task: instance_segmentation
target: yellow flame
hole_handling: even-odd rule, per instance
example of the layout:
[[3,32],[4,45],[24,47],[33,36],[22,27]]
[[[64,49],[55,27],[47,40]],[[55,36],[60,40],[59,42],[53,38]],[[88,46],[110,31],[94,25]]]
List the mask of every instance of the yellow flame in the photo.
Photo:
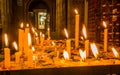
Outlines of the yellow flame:
[[119,55],[115,48],[113,47],[112,49],[113,53],[116,58],[119,58]]
[[8,46],[8,38],[7,34],[4,34],[5,46]]
[[33,45],[32,47],[32,51],[35,51],[35,47]]
[[80,48],[79,52],[80,56],[83,61],[86,59],[86,51],[82,51]]
[[63,55],[65,59],[65,60],[69,60],[69,56],[68,52],[64,50]]
[[33,26],[32,28],[32,32],[35,33],[35,30]]
[[50,29],[51,28],[46,29],[49,31]]
[[98,50],[96,45],[94,44],[96,43],[91,43],[90,46],[94,56],[97,58],[98,56]]
[[78,13],[77,9],[76,8],[75,10],[74,10],[77,15]]
[[55,46],[55,42],[53,41],[52,40],[52,45]]
[[45,36],[46,35],[42,34],[42,37],[45,38]]
[[85,40],[84,39],[81,35],[81,38],[80,36],[81,40]]
[[86,40],[87,38],[87,34],[85,25],[83,25],[82,31],[85,38]]
[[38,34],[39,33],[35,32],[35,35],[38,36]]
[[22,29],[24,25],[23,24],[22,22],[20,25],[20,26]]
[[29,27],[29,24],[27,24],[26,27]]
[[18,47],[16,42],[14,40],[13,45],[16,50],[18,50]]
[[103,21],[103,25],[106,29],[107,26],[105,21]]
[[28,35],[28,45],[31,46],[31,36],[29,32]]
[[68,33],[66,29],[64,27],[64,31],[65,33],[67,39],[68,37]]

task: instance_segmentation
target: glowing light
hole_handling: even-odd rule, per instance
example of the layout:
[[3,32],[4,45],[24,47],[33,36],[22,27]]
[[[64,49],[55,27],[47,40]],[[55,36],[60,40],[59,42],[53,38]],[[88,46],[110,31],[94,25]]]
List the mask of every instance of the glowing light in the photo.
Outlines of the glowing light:
[[92,43],[90,44],[91,48],[91,49],[93,53],[93,54],[97,59],[98,55],[98,50],[95,44],[96,43]]
[[64,27],[64,31],[65,33],[67,39],[68,37],[68,33],[66,29]]
[[16,42],[14,40],[13,45],[16,50],[18,50],[18,47]]
[[112,49],[113,53],[116,58],[119,58],[119,55],[115,48],[113,47]]
[[67,51],[64,50],[63,55],[65,59],[65,60],[69,60],[69,56]]
[[35,51],[35,47],[33,45],[32,47],[32,51]]
[[105,21],[103,21],[103,25],[106,29],[107,26]]
[[35,33],[35,30],[33,26],[32,28],[32,32]]
[[87,34],[85,25],[83,25],[82,31],[85,38],[86,39],[87,38]]
[[22,22],[20,25],[20,28],[23,28],[24,26]]
[[29,32],[28,35],[28,45],[31,46],[31,36]]
[[8,46],[8,38],[7,34],[4,34],[5,46]]
[[77,9],[76,8],[75,10],[74,10],[77,15],[78,13]]
[[79,52],[80,56],[83,61],[86,59],[86,51],[82,51],[80,48]]
[[27,24],[26,27],[29,27],[29,24]]

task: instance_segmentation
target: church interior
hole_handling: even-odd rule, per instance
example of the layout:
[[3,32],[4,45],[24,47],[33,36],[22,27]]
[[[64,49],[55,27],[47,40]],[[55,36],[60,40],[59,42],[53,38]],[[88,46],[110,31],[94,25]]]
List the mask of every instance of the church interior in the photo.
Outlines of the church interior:
[[[63,75],[70,74],[68,75],[73,75],[75,72],[75,75],[97,75],[95,74],[102,75],[120,75],[119,69],[120,67],[120,55],[119,57],[120,51],[120,0],[0,0],[0,71],[1,69],[0,75],[14,75],[18,74],[19,75],[27,68],[25,72],[26,75],[28,74],[31,75],[33,74],[36,75],[42,74],[49,75],[61,75],[63,69]],[[18,68],[18,64],[19,66],[19,72],[18,70],[14,72],[9,71],[7,72],[2,70],[3,68],[9,70],[13,69],[13,70]],[[14,44],[18,44],[18,50],[16,51],[13,45],[13,41],[17,41]],[[7,45],[6,47],[6,38],[4,38],[5,33],[7,37],[8,34],[8,38],[7,41],[9,41],[9,46]],[[66,58],[64,55],[65,52],[68,53],[69,58]],[[13,66],[13,61],[15,61],[14,67],[12,67],[11,66],[11,62]],[[35,66],[33,70],[29,70],[29,67],[32,68]],[[36,66],[39,66],[40,70],[38,68],[36,71]],[[29,51],[32,49],[35,51],[33,52]],[[45,71],[41,70],[45,67]],[[17,68],[15,68],[16,66],[16,61],[17,63]],[[30,38],[29,36],[29,32],[31,36]],[[31,74],[27,72],[31,71]],[[17,55],[18,53],[18,58],[16,57]],[[52,70],[51,68],[49,69],[52,65]],[[54,69],[56,71],[53,73]],[[88,65],[92,65],[93,66],[88,66]],[[30,41],[30,45],[29,47],[29,43]],[[63,66],[64,64],[65,68]],[[32,41],[29,40],[31,39]],[[101,65],[96,65],[99,64]]]

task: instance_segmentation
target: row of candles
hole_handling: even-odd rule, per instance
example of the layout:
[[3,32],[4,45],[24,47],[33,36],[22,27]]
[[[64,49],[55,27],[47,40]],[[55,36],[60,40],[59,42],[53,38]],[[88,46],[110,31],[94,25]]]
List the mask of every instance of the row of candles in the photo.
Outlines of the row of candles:
[[[29,24],[27,24],[25,29],[23,29],[23,25],[24,26],[22,22],[21,25],[19,26],[21,26],[18,30],[18,45],[19,51],[15,53],[16,57],[16,63],[19,63],[20,58],[19,60],[21,54],[23,53],[21,52],[24,52],[28,59],[28,65],[30,68],[33,64],[33,52],[34,48],[32,47],[31,36],[29,28]],[[89,41],[87,38],[87,33],[85,25],[84,24],[82,29],[85,40],[85,50],[81,50],[81,48],[79,51],[81,58],[83,61],[89,56],[89,45],[90,45],[92,51],[94,56],[97,58],[99,53],[95,44],[96,43],[89,44]],[[6,48],[4,48],[4,59],[5,57],[4,64],[5,68],[9,68],[10,66],[10,49],[8,47],[8,43],[7,34],[5,34],[5,42]],[[66,50],[63,51],[63,55],[65,59],[65,60],[69,60],[71,56],[71,40],[70,40],[66,29],[64,29],[67,39],[66,42]],[[75,48],[79,48],[79,15],[77,10],[74,11],[76,12],[75,19]],[[107,28],[105,28],[104,31],[104,51],[107,52],[107,36],[108,32]],[[45,39],[45,35],[40,32],[40,45],[43,46],[43,43]],[[115,49],[116,48],[112,48],[112,50],[113,52],[117,59],[119,56],[119,55]],[[38,36],[37,32],[33,29],[35,28],[32,28],[33,34],[34,32],[36,36]],[[50,28],[48,28],[48,37],[50,40]],[[104,22],[103,21],[103,25],[106,27],[106,23]],[[14,41],[14,44],[17,51],[17,49],[16,44]],[[37,37],[36,42],[38,42],[37,38],[38,39]]]

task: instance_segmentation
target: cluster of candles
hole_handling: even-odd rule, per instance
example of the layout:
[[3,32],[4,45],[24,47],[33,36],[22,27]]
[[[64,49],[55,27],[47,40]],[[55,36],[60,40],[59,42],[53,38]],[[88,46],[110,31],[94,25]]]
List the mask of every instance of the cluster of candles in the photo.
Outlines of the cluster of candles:
[[[19,63],[20,59],[20,54],[21,56],[23,52],[27,58],[28,62],[27,63],[28,67],[33,67],[33,60],[34,60],[38,57],[34,56],[33,51],[34,53],[35,49],[32,45],[32,40],[30,32],[29,28],[30,29],[29,25],[28,23],[24,29],[23,30],[23,25],[24,27],[23,23],[21,23],[20,28],[18,30],[18,46],[17,48],[17,43],[15,42],[13,42],[13,44],[16,50],[20,50],[19,51],[15,53],[15,62],[18,63]],[[90,50],[89,47],[89,45],[91,49],[95,58],[98,58],[99,52],[95,43],[90,43],[88,39],[87,38],[87,33],[85,25],[83,25],[82,31],[85,39],[85,44],[84,49],[85,50],[79,49],[79,53],[82,61],[85,61],[86,57],[90,56],[89,55]],[[5,68],[9,68],[10,66],[10,49],[8,47],[8,39],[7,34],[3,35],[5,36],[5,41],[4,56],[4,66]],[[65,60],[70,60],[71,56],[71,38],[70,40],[66,29],[64,29],[67,40],[66,38],[66,50],[63,51],[63,57],[64,55]],[[75,19],[75,49],[79,48],[79,15],[77,10],[74,11],[76,12]],[[45,36],[41,31],[40,33],[40,37],[38,37],[38,34],[33,27],[31,28],[33,33],[35,34],[36,38],[33,40],[35,40],[35,44],[40,44],[41,47],[45,46],[44,45]],[[106,28],[104,30],[104,51],[107,52],[107,39],[108,29]],[[115,49],[116,48],[112,48],[112,50],[116,58],[119,58],[119,54],[118,53]],[[48,28],[48,38],[50,41],[50,28]],[[103,21],[103,25],[106,27],[106,23],[104,22]],[[56,43],[52,42],[54,46],[56,45],[54,44]],[[55,51],[57,54],[57,51],[55,47]],[[56,57],[59,58],[59,56]]]

